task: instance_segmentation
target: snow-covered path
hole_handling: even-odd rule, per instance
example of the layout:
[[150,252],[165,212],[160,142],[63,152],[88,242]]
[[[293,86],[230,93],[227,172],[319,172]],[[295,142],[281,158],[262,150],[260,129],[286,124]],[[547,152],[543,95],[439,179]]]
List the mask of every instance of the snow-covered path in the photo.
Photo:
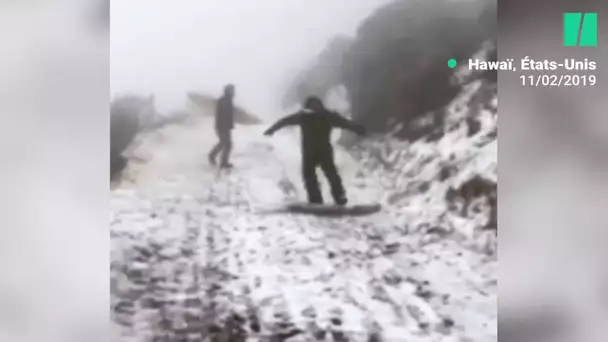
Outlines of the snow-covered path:
[[[201,119],[187,125],[174,125],[140,136],[142,144],[132,151],[132,161],[124,181],[114,192],[112,201],[113,281],[113,301],[117,341],[201,341],[203,336],[215,334],[227,341],[262,341],[303,340],[367,341],[496,341],[496,296],[483,290],[496,285],[481,276],[494,270],[477,270],[487,266],[479,256],[452,240],[428,241],[428,237],[408,231],[407,218],[417,213],[398,213],[389,209],[366,217],[327,218],[281,214],[264,214],[263,208],[279,205],[295,194],[302,198],[298,137],[289,130],[270,139],[262,135],[263,126],[238,127],[234,134],[233,170],[220,172],[208,165],[206,154],[215,141],[210,120]],[[339,153],[337,158],[352,202],[382,200],[383,190],[347,153]]]

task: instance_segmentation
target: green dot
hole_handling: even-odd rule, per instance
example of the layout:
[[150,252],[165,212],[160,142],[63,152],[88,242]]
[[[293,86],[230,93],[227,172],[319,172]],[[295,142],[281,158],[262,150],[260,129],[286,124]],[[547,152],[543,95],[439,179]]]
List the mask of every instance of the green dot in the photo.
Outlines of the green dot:
[[452,58],[453,59],[449,59],[447,63],[449,68],[455,68],[457,66],[457,62],[456,60]]

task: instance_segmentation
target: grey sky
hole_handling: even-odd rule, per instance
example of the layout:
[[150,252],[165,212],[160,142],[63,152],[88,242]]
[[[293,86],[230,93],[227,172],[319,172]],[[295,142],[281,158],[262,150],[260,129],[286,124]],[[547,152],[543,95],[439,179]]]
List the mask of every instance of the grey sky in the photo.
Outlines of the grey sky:
[[131,0],[127,1],[112,1],[111,52],[112,69],[111,74],[112,93],[126,92],[155,93],[159,110],[180,109],[185,103],[185,92],[196,91],[218,94],[225,82],[234,82],[237,86],[238,102],[262,117],[278,115],[282,87],[298,69],[313,59],[331,37],[337,34],[353,34],[360,21],[386,0],[186,0],[170,1]]

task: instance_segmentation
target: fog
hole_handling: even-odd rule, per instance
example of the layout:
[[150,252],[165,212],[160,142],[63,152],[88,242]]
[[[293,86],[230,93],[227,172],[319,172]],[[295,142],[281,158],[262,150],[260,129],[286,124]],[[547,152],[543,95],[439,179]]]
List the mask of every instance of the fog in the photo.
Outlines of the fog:
[[113,94],[128,92],[155,93],[157,106],[160,111],[179,109],[185,105],[187,91],[191,91],[218,94],[225,83],[234,83],[237,88],[237,102],[260,117],[275,117],[280,110],[280,100],[284,88],[299,69],[313,60],[331,37],[340,34],[353,35],[359,23],[376,8],[388,0],[205,0],[182,0],[173,2],[161,1],[132,0],[112,2],[111,19],[111,85]]

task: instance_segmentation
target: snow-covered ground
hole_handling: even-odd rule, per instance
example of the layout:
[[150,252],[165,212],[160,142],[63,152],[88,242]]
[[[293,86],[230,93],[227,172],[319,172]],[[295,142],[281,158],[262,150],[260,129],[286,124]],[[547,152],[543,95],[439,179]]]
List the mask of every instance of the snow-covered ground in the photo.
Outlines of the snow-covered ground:
[[[222,341],[332,341],[495,341],[497,337],[496,278],[496,258],[479,251],[476,244],[468,242],[475,230],[466,227],[480,225],[476,220],[452,217],[447,218],[443,195],[447,183],[433,181],[426,191],[410,193],[397,201],[390,197],[412,183],[432,179],[434,170],[454,152],[462,168],[449,181],[456,184],[472,170],[487,169],[495,175],[495,143],[474,149],[472,144],[491,128],[490,124],[474,137],[464,138],[458,129],[453,129],[438,143],[415,143],[402,152],[413,154],[415,158],[400,157],[407,165],[400,166],[409,176],[398,182],[394,173],[357,161],[352,154],[338,149],[337,158],[351,202],[381,201],[386,207],[381,212],[370,216],[334,218],[268,213],[264,208],[275,207],[294,197],[304,198],[301,182],[297,132],[288,129],[270,138],[262,136],[265,126],[238,126],[234,132],[233,170],[220,172],[207,164],[207,152],[215,142],[210,118],[199,118],[184,124],[172,124],[158,131],[142,133],[129,153],[131,161],[120,185],[115,185],[112,197],[112,298],[115,341],[201,341],[214,334]],[[456,228],[450,231],[441,220]]]

